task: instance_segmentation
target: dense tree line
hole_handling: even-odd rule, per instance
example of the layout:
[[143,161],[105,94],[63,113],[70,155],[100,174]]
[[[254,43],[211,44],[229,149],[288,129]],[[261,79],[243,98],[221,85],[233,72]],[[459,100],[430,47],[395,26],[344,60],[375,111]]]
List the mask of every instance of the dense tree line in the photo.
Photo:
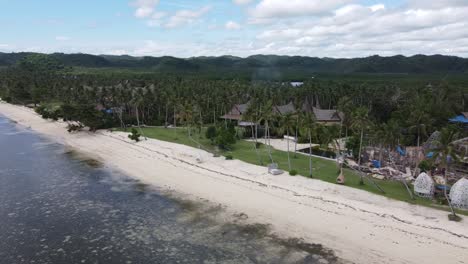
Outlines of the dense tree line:
[[[120,75],[77,74],[58,60],[46,55],[35,55],[23,57],[17,64],[0,71],[0,98],[15,103],[32,104],[57,102],[76,114],[71,114],[69,119],[84,120],[88,114],[94,118],[85,123],[92,124],[93,128],[102,128],[108,126],[124,126],[131,124],[188,126],[199,127],[209,124],[219,124],[225,121],[218,119],[235,105],[250,102],[249,112],[246,116],[252,121],[258,121],[273,129],[266,132],[272,134],[296,134],[308,143],[310,132],[305,125],[306,121],[292,116],[279,118],[272,115],[272,106],[293,103],[299,110],[305,101],[315,106],[327,109],[337,109],[344,113],[343,127],[334,132],[331,128],[315,126],[313,133],[314,141],[331,142],[333,133],[339,136],[354,135],[367,138],[368,144],[392,147],[398,144],[407,145],[421,145],[433,131],[439,130],[448,125],[448,119],[465,110],[465,100],[466,86],[442,80],[429,83],[423,79],[409,83],[393,81],[327,80],[318,78],[306,80],[302,86],[296,88],[286,81],[250,81],[234,79],[230,80],[195,79],[169,76],[163,77],[157,76],[141,78],[137,73],[131,78],[123,79]],[[319,129],[329,129],[326,133]]]
[[[78,71],[92,73],[97,70],[101,72],[106,71],[110,73],[117,70],[124,72],[130,70],[134,71],[147,72],[161,76],[166,75],[189,75],[194,78],[233,79],[232,78],[248,80],[252,79],[269,80],[305,80],[320,74],[379,74],[383,75],[406,74],[427,74],[444,76],[448,74],[458,74],[462,75],[468,73],[468,59],[450,56],[436,55],[431,56],[419,55],[409,57],[399,56],[386,57],[374,56],[364,58],[346,59],[319,58],[296,56],[255,55],[245,58],[231,56],[211,57],[196,57],[184,59],[166,56],[162,57],[142,57],[55,53],[46,56],[68,67],[76,67]],[[0,53],[0,66],[13,66],[24,58],[34,55],[41,55],[33,53]]]

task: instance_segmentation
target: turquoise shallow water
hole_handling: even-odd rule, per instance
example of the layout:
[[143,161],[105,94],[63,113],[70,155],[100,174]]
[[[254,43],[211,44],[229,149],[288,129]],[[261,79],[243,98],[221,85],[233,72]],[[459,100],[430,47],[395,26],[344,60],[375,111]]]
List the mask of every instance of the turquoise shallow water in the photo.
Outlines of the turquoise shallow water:
[[169,193],[162,193],[124,175],[99,167],[98,163],[82,157],[27,130],[17,128],[15,124],[0,116],[0,263],[10,264],[17,263],[334,263],[338,262],[332,251],[315,244],[307,244],[295,239],[280,239],[275,237],[265,225],[243,225],[238,223],[245,215],[233,216],[232,222],[219,222],[210,217],[222,213],[222,208],[172,198]]

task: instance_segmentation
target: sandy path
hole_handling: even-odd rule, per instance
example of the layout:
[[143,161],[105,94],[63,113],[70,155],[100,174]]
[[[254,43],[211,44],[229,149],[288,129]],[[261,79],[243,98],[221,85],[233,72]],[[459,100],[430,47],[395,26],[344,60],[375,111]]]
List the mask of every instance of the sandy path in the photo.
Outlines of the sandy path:
[[[85,133],[69,134],[64,128],[65,124],[43,120],[32,111],[26,108],[0,103],[0,114],[66,145],[96,156],[107,164],[147,183],[224,205],[232,212],[245,212],[249,217],[249,221],[271,224],[274,231],[284,236],[301,237],[308,242],[321,244],[334,250],[339,257],[358,263],[468,263],[468,220],[459,223],[449,222],[445,212],[395,201],[355,189],[300,177],[280,176],[267,175],[265,168],[245,163],[237,160],[231,161],[213,157],[208,153],[186,146],[155,140],[133,143],[129,141],[125,133],[113,133],[101,131],[95,134]],[[204,162],[200,164],[195,160],[201,156]]]

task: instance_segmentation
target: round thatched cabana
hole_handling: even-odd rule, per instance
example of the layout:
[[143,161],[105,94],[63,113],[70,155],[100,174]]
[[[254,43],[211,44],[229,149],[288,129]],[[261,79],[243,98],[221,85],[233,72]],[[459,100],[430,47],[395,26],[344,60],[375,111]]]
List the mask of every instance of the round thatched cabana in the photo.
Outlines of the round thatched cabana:
[[468,180],[464,178],[458,180],[452,187],[450,191],[450,199],[453,206],[460,208],[468,208]]
[[421,197],[432,198],[434,193],[434,182],[432,178],[427,174],[423,171],[416,179],[414,183],[414,190],[415,194]]

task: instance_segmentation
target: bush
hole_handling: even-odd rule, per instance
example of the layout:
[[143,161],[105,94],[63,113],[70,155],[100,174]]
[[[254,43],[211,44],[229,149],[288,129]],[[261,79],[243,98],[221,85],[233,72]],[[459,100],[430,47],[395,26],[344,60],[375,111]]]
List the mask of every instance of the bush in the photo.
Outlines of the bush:
[[225,158],[227,160],[233,160],[233,156],[231,155],[226,155]]
[[346,148],[348,151],[352,151],[353,156],[356,160],[357,159],[359,154],[360,138],[356,137],[349,137],[347,141],[346,142]]
[[425,172],[430,171],[432,167],[430,162],[426,160],[424,160],[420,162],[418,166],[421,171]]
[[140,141],[140,136],[141,136],[139,132],[134,128],[132,128],[131,133],[132,134],[128,135],[128,139],[129,137],[130,139],[135,141],[138,142]]
[[80,124],[69,124],[67,130],[70,133],[77,131],[79,131],[84,127]]
[[295,176],[299,173],[295,170],[292,170],[288,173],[290,174],[288,175]]
[[62,112],[60,108],[56,107],[47,107],[43,105],[42,105],[35,108],[35,112],[42,116],[42,118],[47,119],[51,119],[55,121],[57,121],[61,116],[62,118]]
[[220,148],[225,150],[229,150],[232,144],[236,143],[235,130],[222,128],[219,132],[216,138],[216,143],[219,147]]
[[215,126],[210,126],[207,128],[206,135],[205,133],[206,138],[211,140],[212,142],[212,144],[217,135],[217,131]]

